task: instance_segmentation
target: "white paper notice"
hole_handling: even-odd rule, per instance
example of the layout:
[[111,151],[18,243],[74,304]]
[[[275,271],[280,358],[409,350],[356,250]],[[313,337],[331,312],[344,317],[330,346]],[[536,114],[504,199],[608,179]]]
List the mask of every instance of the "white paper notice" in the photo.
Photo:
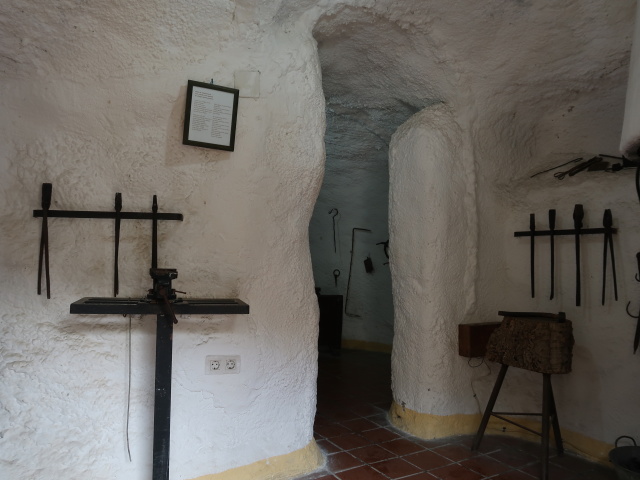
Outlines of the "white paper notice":
[[192,141],[209,143],[226,146],[230,146],[231,140],[231,132],[234,97],[232,93],[194,86],[192,92],[190,119],[188,140]]

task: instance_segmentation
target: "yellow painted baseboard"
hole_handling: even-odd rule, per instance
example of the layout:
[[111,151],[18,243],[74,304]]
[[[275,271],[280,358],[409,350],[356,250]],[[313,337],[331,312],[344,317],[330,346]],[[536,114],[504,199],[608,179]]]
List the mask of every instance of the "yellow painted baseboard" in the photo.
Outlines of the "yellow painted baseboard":
[[[391,423],[398,428],[420,438],[431,439],[459,435],[467,435],[476,433],[481,420],[481,414],[460,414],[443,416],[416,412],[393,402],[389,414]],[[608,453],[615,446],[572,431],[561,428],[561,433],[565,449],[584,458],[609,466]],[[527,431],[493,417],[489,421],[485,434],[509,436],[539,442],[539,437]],[[534,430],[540,431],[540,423],[518,417],[508,417]]]
[[342,349],[358,350],[376,352],[387,353],[391,353],[392,349],[392,345],[382,344],[383,343],[346,339],[342,339],[341,343]]
[[282,480],[294,478],[311,472],[322,466],[324,462],[324,458],[315,441],[315,439],[305,447],[285,455],[273,457],[255,462],[251,464],[224,471],[219,473],[201,476],[193,480]]

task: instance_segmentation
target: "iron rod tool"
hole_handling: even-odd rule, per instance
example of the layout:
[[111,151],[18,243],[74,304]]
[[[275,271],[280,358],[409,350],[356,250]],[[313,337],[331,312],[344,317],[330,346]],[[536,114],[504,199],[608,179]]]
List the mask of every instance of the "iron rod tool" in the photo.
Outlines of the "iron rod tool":
[[531,293],[531,297],[534,298],[535,296],[535,229],[536,231],[535,222],[535,214],[531,213],[530,216],[530,229],[531,233],[530,244],[530,271]]
[[573,215],[575,234],[576,269],[576,306],[581,306],[581,290],[580,257],[580,231],[583,225],[584,213],[583,206],[580,204],[575,204]]
[[116,215],[115,220],[115,240],[114,263],[114,297],[118,296],[119,290],[119,276],[118,265],[119,247],[120,231],[121,221],[122,199],[122,193],[115,193],[115,211]]
[[38,285],[37,292],[39,296],[41,293],[41,288],[43,264],[44,263],[45,276],[47,299],[51,299],[50,292],[49,256],[48,241],[48,212],[51,204],[52,190],[52,183],[42,183],[42,197],[41,201],[42,211],[42,226],[40,248],[39,255],[38,278]]
[[617,285],[614,250],[612,238],[612,214],[610,209],[606,209],[603,218],[603,225],[605,229],[604,240],[603,267],[602,294],[601,302],[603,306],[605,303],[606,276],[607,262],[607,248],[609,248],[611,257],[611,263],[613,280],[614,290],[614,297],[617,302],[618,298]]
[[549,224],[550,238],[550,300],[554,299],[555,283],[555,238],[556,210],[551,208],[548,213]]

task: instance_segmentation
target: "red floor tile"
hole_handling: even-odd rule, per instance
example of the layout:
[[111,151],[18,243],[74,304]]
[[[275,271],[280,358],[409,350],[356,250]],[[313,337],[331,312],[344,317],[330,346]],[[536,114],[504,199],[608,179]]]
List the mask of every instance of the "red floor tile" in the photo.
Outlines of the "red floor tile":
[[389,480],[384,475],[378,472],[371,467],[367,465],[342,472],[335,475],[341,480]]
[[344,450],[349,450],[365,446],[373,443],[358,434],[350,434],[331,438],[331,442]]
[[384,474],[391,479],[396,479],[401,477],[405,477],[411,474],[419,473],[421,469],[399,458],[391,458],[371,465],[378,471]]
[[407,461],[411,463],[424,470],[431,470],[452,463],[450,460],[443,457],[429,450],[425,450],[425,451],[403,457]]
[[329,441],[330,440],[325,439],[321,439],[316,441],[316,443],[323,453],[327,454],[336,453],[343,450],[334,444]]
[[504,473],[492,478],[491,480],[533,480],[539,478],[524,473],[516,470],[512,470]]
[[347,452],[341,452],[326,456],[327,470],[334,473],[360,466],[364,463],[360,460]]
[[328,438],[336,437],[352,433],[349,429],[342,425],[337,423],[331,423],[333,424],[322,425],[318,425],[314,427],[314,432],[321,437]]
[[384,428],[377,428],[372,430],[368,430],[361,433],[362,436],[368,439],[372,443],[380,443],[389,441],[400,438],[400,435],[397,434],[388,429]]
[[485,477],[484,476],[472,471],[465,468],[458,464],[453,464],[432,470],[429,472],[437,478],[444,480],[479,480]]
[[450,444],[431,449],[435,452],[439,454],[454,461],[459,461],[471,458],[477,456],[479,452],[475,452],[465,445],[457,444]]
[[399,456],[403,456],[425,450],[425,447],[410,440],[405,438],[400,438],[381,444],[385,449],[389,450]]
[[510,467],[494,459],[487,456],[478,456],[473,458],[460,462],[461,465],[480,474],[487,476],[496,475],[512,469]]
[[342,425],[356,433],[362,432],[366,430],[370,430],[378,428],[379,426],[371,421],[364,418],[357,418],[359,419],[350,420],[345,422],[344,421]]
[[351,451],[352,454],[366,463],[372,463],[392,458],[396,456],[395,454],[377,445],[371,445],[352,450]]

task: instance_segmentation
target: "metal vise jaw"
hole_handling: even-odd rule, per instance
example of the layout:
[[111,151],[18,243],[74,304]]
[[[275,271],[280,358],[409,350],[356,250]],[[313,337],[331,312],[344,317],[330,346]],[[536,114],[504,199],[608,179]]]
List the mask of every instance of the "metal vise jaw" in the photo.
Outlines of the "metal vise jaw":
[[148,291],[147,299],[159,301],[169,301],[177,299],[176,292],[172,287],[171,281],[177,277],[178,273],[176,269],[160,268],[150,268],[150,275],[153,280],[153,288]]

